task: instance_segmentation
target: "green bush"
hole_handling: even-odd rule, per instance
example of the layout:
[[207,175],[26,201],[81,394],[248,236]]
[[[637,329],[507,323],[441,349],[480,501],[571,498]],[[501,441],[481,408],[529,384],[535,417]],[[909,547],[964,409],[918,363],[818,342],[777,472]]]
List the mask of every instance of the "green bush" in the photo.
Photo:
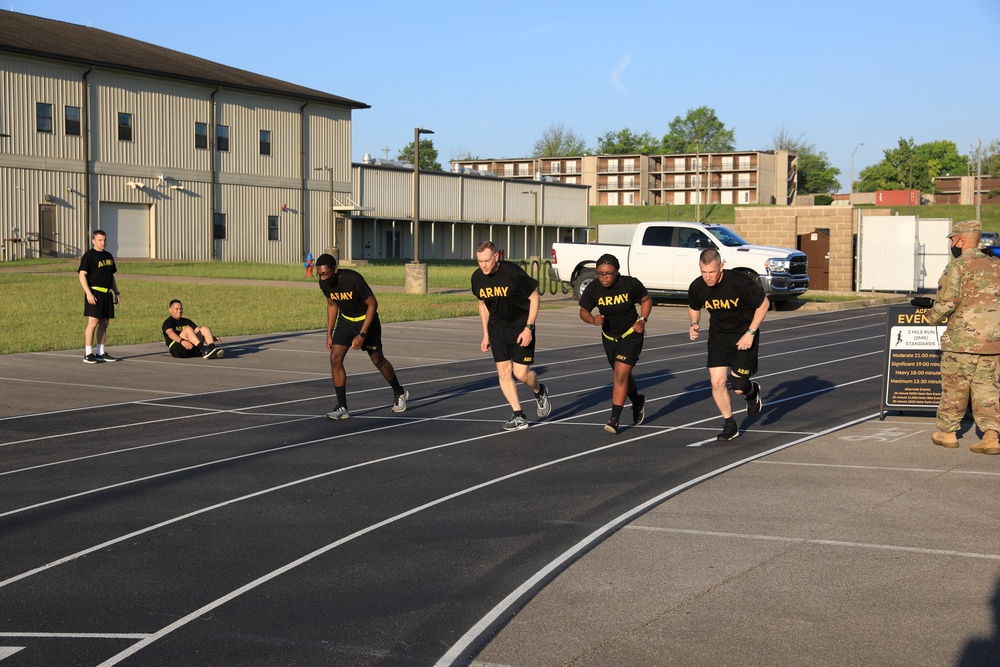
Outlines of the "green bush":
[[834,200],[832,196],[827,194],[815,194],[814,197],[814,204],[817,206],[828,206],[832,204]]

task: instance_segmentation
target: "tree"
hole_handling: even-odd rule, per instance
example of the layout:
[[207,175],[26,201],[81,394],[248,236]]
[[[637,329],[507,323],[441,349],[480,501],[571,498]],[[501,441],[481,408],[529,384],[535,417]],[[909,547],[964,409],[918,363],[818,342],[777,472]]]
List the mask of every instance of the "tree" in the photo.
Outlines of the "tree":
[[535,142],[533,157],[552,157],[581,155],[586,153],[585,141],[571,129],[566,129],[562,123],[552,123],[544,130],[541,138]]
[[994,140],[983,149],[982,156],[982,174],[995,176],[1000,174],[1000,138]]
[[967,173],[968,157],[959,154],[954,142],[942,140],[916,145],[911,137],[907,140],[900,137],[897,148],[885,150],[883,160],[862,170],[859,176],[858,190],[862,192],[872,192],[878,190],[916,189],[925,192],[934,192],[934,177],[942,175],[954,175]]
[[826,153],[822,151],[817,151],[813,144],[808,143],[804,135],[794,138],[782,126],[773,139],[773,150],[786,150],[798,154],[798,182],[797,193],[802,194],[826,194],[840,191],[840,182],[836,177],[840,174],[840,170],[832,166]]
[[[427,139],[421,138],[419,145],[419,167],[421,170],[434,171],[442,171],[442,167],[438,161],[438,152],[431,139]],[[413,164],[413,142],[411,142],[399,151],[396,160],[409,164]]]
[[662,138],[662,150],[666,153],[728,152],[734,151],[735,135],[733,130],[727,129],[717,116],[715,110],[705,106],[689,109],[685,117],[676,116],[669,124],[669,133]]
[[649,154],[661,152],[661,143],[647,131],[637,135],[628,128],[616,131],[609,131],[600,137],[595,151],[599,154],[636,154],[640,153]]

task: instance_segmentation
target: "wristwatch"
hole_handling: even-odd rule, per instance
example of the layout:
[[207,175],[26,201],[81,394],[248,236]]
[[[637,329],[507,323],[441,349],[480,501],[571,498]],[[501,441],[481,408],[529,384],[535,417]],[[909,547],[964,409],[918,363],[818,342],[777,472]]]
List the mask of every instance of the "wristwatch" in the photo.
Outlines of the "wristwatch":
[[642,317],[640,316],[637,321],[641,321],[645,323],[649,322],[648,321],[646,317]]
[[535,325],[533,324],[527,324],[526,323],[525,328],[532,332],[534,332],[535,328]]
[[747,333],[753,336],[754,335],[756,334],[756,330],[752,328],[749,328],[746,333]]

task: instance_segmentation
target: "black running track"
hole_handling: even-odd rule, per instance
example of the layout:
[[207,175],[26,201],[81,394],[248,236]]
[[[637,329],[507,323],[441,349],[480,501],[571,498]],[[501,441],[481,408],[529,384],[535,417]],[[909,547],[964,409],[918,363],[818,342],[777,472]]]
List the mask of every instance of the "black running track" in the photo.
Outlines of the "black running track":
[[[756,419],[746,420],[744,401],[733,400],[744,435],[729,443],[714,441],[722,422],[710,397],[703,342],[688,341],[684,308],[656,308],[636,375],[647,402],[645,424],[632,428],[628,405],[617,437],[602,430],[609,413],[611,375],[594,327],[584,325],[573,306],[541,313],[537,369],[553,397],[552,415],[527,430],[503,434],[499,425],[510,416],[489,358],[479,352],[479,318],[386,326],[386,352],[412,396],[405,414],[390,413],[391,392],[360,352],[349,353],[351,419],[330,423],[322,415],[333,406],[321,333],[274,338],[265,345],[249,337],[218,362],[175,362],[159,349],[112,364],[84,366],[75,352],[7,357],[0,373],[14,377],[18,366],[36,366],[3,385],[8,398],[30,396],[33,412],[0,420],[0,665],[401,665],[466,664],[513,611],[577,555],[619,527],[638,507],[737,462],[878,411],[886,310],[878,308],[805,314],[775,314],[765,323],[759,368],[766,406]],[[58,408],[67,385],[94,397],[91,408]],[[238,387],[223,379],[236,368],[253,370]],[[521,385],[526,415],[534,418],[534,403]]]

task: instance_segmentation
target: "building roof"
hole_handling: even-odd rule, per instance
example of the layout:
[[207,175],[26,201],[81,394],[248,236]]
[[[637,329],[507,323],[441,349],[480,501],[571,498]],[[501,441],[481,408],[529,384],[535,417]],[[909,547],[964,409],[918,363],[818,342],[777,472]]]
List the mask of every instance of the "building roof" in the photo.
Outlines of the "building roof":
[[371,108],[367,104],[217,63],[176,51],[94,28],[4,10],[0,10],[0,52],[8,52],[144,74],[185,80],[204,84],[318,101],[358,109]]

